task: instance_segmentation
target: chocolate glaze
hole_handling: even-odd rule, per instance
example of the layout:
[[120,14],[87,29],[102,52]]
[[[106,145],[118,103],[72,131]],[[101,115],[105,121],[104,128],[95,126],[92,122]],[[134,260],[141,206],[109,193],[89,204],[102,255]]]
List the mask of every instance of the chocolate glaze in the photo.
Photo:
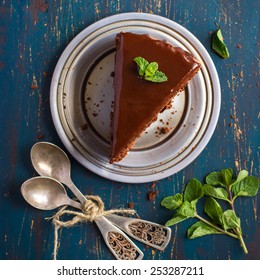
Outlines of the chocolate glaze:
[[[115,89],[115,97],[113,118],[112,125],[112,138],[111,163],[120,160],[126,153],[140,135],[158,114],[170,101],[188,82],[197,72],[200,67],[200,63],[189,53],[180,48],[171,45],[159,40],[156,40],[146,35],[135,34],[131,33],[121,33],[116,36],[116,46],[117,50],[116,54],[115,75],[114,81]],[[133,59],[138,56],[144,57],[149,62],[156,61],[159,65],[159,70],[165,73],[169,80],[162,83],[155,83],[147,81],[138,75],[137,66]]]

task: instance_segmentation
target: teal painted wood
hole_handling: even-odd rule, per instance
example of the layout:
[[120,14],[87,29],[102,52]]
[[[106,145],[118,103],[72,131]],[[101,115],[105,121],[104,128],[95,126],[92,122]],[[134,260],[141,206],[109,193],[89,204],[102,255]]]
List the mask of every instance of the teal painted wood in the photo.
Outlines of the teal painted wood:
[[[177,1],[150,0],[136,1],[57,1],[27,1],[0,1],[0,89],[1,93],[0,114],[1,125],[0,188],[1,223],[0,230],[0,259],[51,259],[53,247],[53,226],[45,218],[52,215],[53,211],[45,212],[34,209],[26,204],[20,193],[20,186],[26,179],[36,175],[30,163],[29,152],[32,145],[41,140],[53,142],[63,148],[52,123],[49,106],[49,91],[52,74],[59,57],[66,46],[79,32],[94,22],[111,15],[124,12],[144,12],[157,14],[178,22],[194,34],[202,43],[209,52],[216,66],[221,83],[222,99],[220,118],[215,133],[205,149],[195,161],[177,174],[155,183],[155,190],[159,191],[154,201],[146,199],[151,184],[126,184],[109,181],[98,176],[85,169],[71,157],[73,179],[83,192],[102,196],[106,208],[127,207],[128,203],[133,202],[140,217],[160,223],[164,223],[171,217],[171,213],[160,206],[160,202],[164,197],[181,191],[189,180],[194,177],[203,180],[210,171],[231,167],[237,172],[242,169],[246,169],[253,175],[259,177],[259,37],[259,21],[260,1],[230,1],[181,0]],[[186,231],[191,221],[172,227],[173,232],[171,242],[164,252],[159,252],[146,247],[137,242],[145,254],[145,259],[260,259],[260,207],[260,193],[256,198],[240,199],[235,203],[243,224],[245,239],[250,254],[244,255],[237,241],[225,236],[209,236],[192,240],[187,240]],[[113,259],[94,224],[84,224],[63,230],[60,239],[61,244],[58,259]],[[221,25],[225,40],[231,55],[229,59],[223,60],[210,51],[211,32]]]

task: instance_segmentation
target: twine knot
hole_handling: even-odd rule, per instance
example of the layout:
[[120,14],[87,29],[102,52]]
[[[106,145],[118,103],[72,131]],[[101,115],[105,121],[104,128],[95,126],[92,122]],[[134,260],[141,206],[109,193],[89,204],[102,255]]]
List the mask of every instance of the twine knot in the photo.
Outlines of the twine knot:
[[[92,222],[96,219],[102,216],[105,216],[110,214],[119,213],[131,214],[132,215],[136,213],[134,209],[117,209],[105,210],[103,200],[98,196],[88,195],[90,196],[86,196],[87,199],[85,203],[82,207],[81,211],[77,211],[67,210],[67,206],[63,206],[56,214],[51,217],[46,219],[51,219],[54,226],[54,245],[53,258],[56,260],[59,245],[58,238],[58,232],[60,228],[67,227],[71,227],[78,223],[87,222]],[[59,219],[66,214],[69,215],[73,215],[72,219],[65,221]]]
[[104,208],[104,204],[100,197],[98,196],[87,196],[88,200],[87,200],[82,208],[82,210],[87,220],[92,222],[97,218],[104,215],[105,213]]

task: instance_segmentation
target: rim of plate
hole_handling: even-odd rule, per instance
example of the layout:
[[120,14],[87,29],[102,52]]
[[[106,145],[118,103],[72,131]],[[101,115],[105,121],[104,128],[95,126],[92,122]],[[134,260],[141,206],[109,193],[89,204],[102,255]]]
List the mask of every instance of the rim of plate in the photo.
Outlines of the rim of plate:
[[[62,142],[72,156],[85,167],[98,175],[111,180],[128,183],[141,183],[150,182],[162,179],[172,175],[178,172],[195,160],[204,149],[212,136],[217,124],[220,110],[221,98],[220,84],[217,72],[213,62],[207,51],[197,38],[189,31],[179,24],[171,20],[158,15],[133,12],[135,13],[124,13],[111,16],[100,20],[92,24],[79,33],[67,46],[60,57],[54,71],[51,84],[50,93],[50,105],[52,118],[57,132]],[[207,122],[202,124],[202,131],[198,132],[198,136],[194,136],[195,141],[191,143],[181,152],[176,154],[162,163],[158,163],[152,166],[138,168],[129,168],[125,162],[122,163],[110,164],[101,158],[99,162],[94,162],[90,160],[83,154],[81,143],[72,143],[61,120],[61,105],[58,105],[61,99],[59,91],[60,80],[62,76],[67,74],[65,69],[66,65],[70,59],[74,59],[84,48],[84,38],[91,36],[97,32],[108,29],[108,33],[114,30],[119,30],[123,23],[130,23],[133,28],[135,20],[145,28],[150,29],[148,26],[161,28],[166,35],[172,40],[180,40],[180,44],[188,42],[187,46],[191,52],[201,60],[203,60],[202,67],[203,77],[211,88],[211,94],[210,107],[206,113]],[[129,26],[126,25],[120,29],[123,31],[128,30]],[[178,37],[173,38],[171,31]],[[77,53],[74,56],[70,57],[73,52]],[[178,159],[179,154],[184,154]],[[173,162],[177,157],[177,162]],[[169,31],[167,35],[165,30]]]

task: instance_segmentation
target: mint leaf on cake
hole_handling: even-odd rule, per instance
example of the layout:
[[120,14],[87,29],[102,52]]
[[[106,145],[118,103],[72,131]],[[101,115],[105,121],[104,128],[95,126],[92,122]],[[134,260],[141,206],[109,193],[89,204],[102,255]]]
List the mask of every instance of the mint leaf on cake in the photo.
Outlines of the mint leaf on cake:
[[149,64],[149,62],[142,57],[137,57],[135,58],[134,59],[134,60],[137,64],[139,68],[139,75],[142,76],[145,74],[145,70],[146,68]]
[[158,70],[158,66],[159,67],[157,62],[153,62],[149,63],[147,60],[142,57],[135,57],[134,60],[138,66],[138,74],[146,80],[151,82],[160,83],[164,82],[168,80],[167,76],[161,71]]

